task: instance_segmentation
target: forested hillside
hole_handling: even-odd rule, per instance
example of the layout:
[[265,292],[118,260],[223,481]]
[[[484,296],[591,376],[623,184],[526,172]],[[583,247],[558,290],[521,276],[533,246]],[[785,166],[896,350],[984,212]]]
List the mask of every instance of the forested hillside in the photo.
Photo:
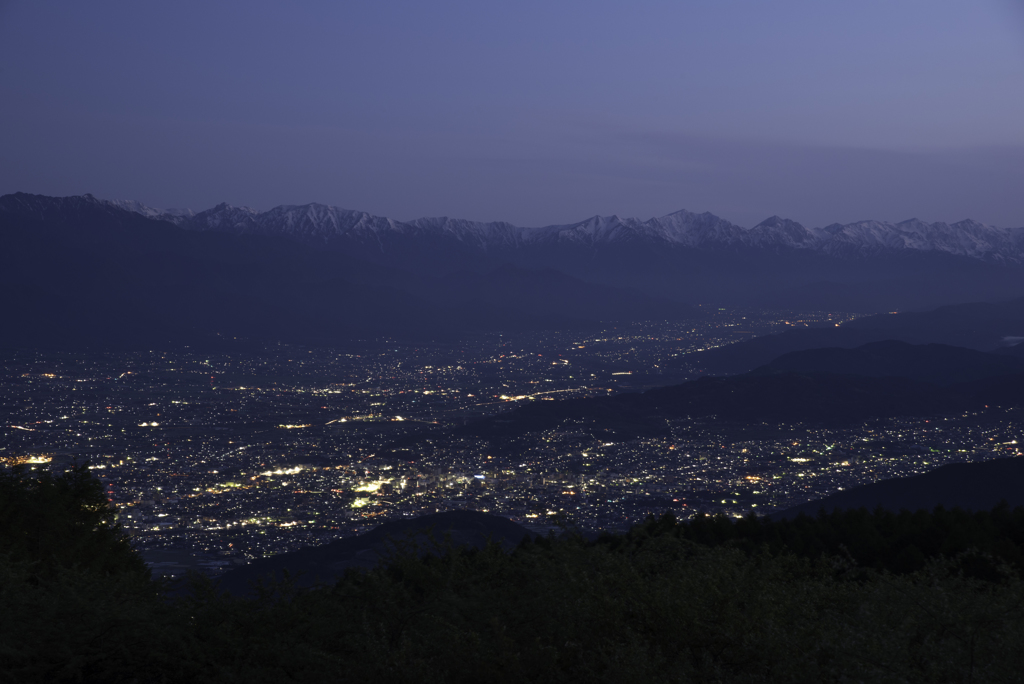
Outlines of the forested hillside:
[[[44,501],[52,514],[29,524],[7,506],[0,521],[3,554],[0,561],[0,669],[10,681],[383,682],[568,682],[819,682],[823,681],[978,682],[1014,681],[1024,664],[1024,587],[1020,576],[1024,545],[1024,509],[971,513],[948,511],[892,513],[856,511],[778,522],[701,517],[683,525],[668,517],[590,542],[572,534],[525,542],[510,552],[495,543],[480,550],[451,548],[440,557],[395,554],[388,563],[367,571],[350,571],[335,587],[299,592],[286,582],[264,587],[256,599],[235,598],[198,579],[185,598],[169,599],[120,542],[117,527],[96,503],[84,470],[55,478],[3,473],[0,485],[28,510]],[[50,544],[25,544],[28,530],[45,540],[71,534],[71,556],[56,556]],[[113,539],[121,550],[117,564],[89,563],[90,552]]]

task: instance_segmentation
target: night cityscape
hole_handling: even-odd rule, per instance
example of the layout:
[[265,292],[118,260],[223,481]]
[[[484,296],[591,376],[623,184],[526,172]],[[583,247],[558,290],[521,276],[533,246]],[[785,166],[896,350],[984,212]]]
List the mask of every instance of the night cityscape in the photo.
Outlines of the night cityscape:
[[0,684],[335,684],[342,681],[393,684],[1016,684],[1024,671],[1024,75],[1024,5],[1011,0],[868,2],[387,2],[0,2],[0,536]]
[[871,420],[856,428],[830,429],[800,423],[763,425],[741,430],[703,418],[671,421],[669,437],[603,442],[592,420],[568,420],[556,429],[503,440],[454,435],[450,428],[530,402],[639,390],[700,374],[700,369],[662,370],[674,356],[788,328],[852,320],[851,314],[716,310],[702,321],[623,324],[586,336],[562,332],[484,337],[458,347],[368,341],[360,354],[279,344],[245,356],[156,351],[84,355],[40,351],[9,353],[4,357],[3,407],[6,417],[2,460],[35,468],[62,468],[70,461],[86,462],[104,483],[122,525],[157,570],[173,575],[190,568],[212,573],[258,558],[354,535],[387,520],[455,510],[473,510],[504,516],[540,532],[568,527],[592,531],[621,530],[668,511],[684,520],[697,512],[735,516],[781,510],[866,483],[925,472],[945,464],[1019,455],[1023,440],[1020,408],[996,409],[979,414]]

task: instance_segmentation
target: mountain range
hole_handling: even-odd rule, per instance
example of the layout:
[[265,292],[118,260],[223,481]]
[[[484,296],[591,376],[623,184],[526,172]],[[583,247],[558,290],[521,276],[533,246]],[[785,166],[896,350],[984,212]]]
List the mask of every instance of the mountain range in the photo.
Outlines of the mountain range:
[[[320,205],[285,206],[262,212],[222,204],[205,212],[155,210],[134,202],[101,200],[92,196],[50,197],[17,193],[0,197],[0,296],[10,331],[3,342],[34,345],[116,344],[132,346],[240,337],[322,344],[381,335],[423,339],[483,332],[549,328],[596,329],[598,322],[696,318],[713,305],[870,312],[1024,296],[1023,230],[994,228],[971,222],[944,224],[865,222],[810,230],[777,216],[747,230],[710,214],[679,212],[647,221],[601,216],[571,225],[530,228],[441,218],[403,222]],[[952,339],[912,339],[874,331],[854,344],[888,338],[976,346]],[[854,346],[828,343],[809,346]]]
[[402,221],[320,204],[286,205],[263,211],[223,204],[201,212],[156,210],[135,202],[123,201],[111,205],[194,231],[282,237],[316,249],[336,252],[414,273],[433,275],[462,271],[480,272],[507,264],[530,270],[554,270],[592,284],[626,288],[688,304],[715,304],[860,311],[925,308],[946,304],[1024,295],[1024,228],[998,228],[967,219],[953,224],[928,223],[915,219],[894,223],[867,221],[810,228],[776,215],[749,229],[709,213],[682,211],[646,220],[599,215],[571,224],[532,227],[440,217]]
[[898,223],[861,221],[843,225],[837,223],[820,228],[807,228],[792,220],[773,216],[751,228],[743,228],[707,212],[698,214],[684,210],[648,220],[599,215],[575,223],[526,228],[503,222],[479,222],[443,217],[400,221],[322,204],[284,205],[263,211],[223,204],[198,213],[187,210],[157,210],[133,201],[111,201],[111,205],[193,230],[211,230],[239,234],[285,235],[310,244],[339,245],[385,251],[402,241],[428,240],[459,244],[470,250],[494,253],[537,246],[570,245],[598,249],[627,244],[650,244],[661,248],[803,250],[850,258],[908,251],[938,252],[990,261],[1024,262],[1024,228],[998,228],[967,219],[953,224],[927,223],[914,218]]
[[594,327],[601,318],[676,317],[692,313],[688,306],[625,288],[589,283],[552,269],[528,269],[502,263],[485,269],[414,272],[334,250],[318,249],[278,235],[235,235],[213,231],[193,231],[87,196],[61,198],[17,194],[0,197],[0,303],[4,312],[3,345],[55,347],[147,347],[172,344],[216,345],[232,339],[327,344],[383,336],[423,340],[456,337],[491,331]]

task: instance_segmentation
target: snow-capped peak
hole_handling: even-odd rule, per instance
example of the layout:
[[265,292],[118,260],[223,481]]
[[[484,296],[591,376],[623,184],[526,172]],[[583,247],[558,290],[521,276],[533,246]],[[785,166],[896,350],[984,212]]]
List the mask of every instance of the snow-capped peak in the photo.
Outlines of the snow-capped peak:
[[1024,228],[1004,230],[967,219],[953,224],[924,222],[914,218],[896,224],[869,220],[809,229],[792,220],[773,215],[752,228],[743,228],[708,212],[698,214],[684,210],[647,220],[597,215],[576,223],[525,228],[502,222],[485,223],[445,217],[401,221],[322,204],[284,205],[265,211],[223,204],[197,214],[189,210],[159,210],[131,200],[116,200],[107,204],[153,218],[169,221],[187,229],[252,234],[283,235],[306,243],[343,245],[348,242],[370,245],[383,252],[400,242],[433,240],[483,251],[498,251],[557,244],[578,245],[593,250],[620,244],[651,244],[673,248],[728,249],[811,250],[838,257],[861,257],[886,252],[905,251],[937,251],[981,259],[1024,261]]

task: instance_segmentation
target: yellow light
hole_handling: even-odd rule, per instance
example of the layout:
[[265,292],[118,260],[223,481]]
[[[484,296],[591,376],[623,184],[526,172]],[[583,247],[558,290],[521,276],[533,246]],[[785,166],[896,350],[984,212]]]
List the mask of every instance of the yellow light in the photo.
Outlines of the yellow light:
[[285,469],[279,469],[272,471],[266,471],[259,474],[265,476],[295,474],[300,472],[304,469],[300,466],[294,466],[296,467]]

